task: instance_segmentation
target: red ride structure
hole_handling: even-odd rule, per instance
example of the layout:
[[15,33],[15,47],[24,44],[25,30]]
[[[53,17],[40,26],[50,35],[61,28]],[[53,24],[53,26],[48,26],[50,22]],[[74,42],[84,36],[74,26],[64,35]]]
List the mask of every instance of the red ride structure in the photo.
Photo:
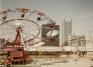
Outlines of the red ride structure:
[[30,62],[31,60],[29,57],[29,55],[27,51],[25,51],[23,45],[21,43],[21,34],[20,33],[22,32],[21,27],[17,27],[16,30],[16,36],[13,42],[8,42],[8,44],[6,45],[8,45],[4,50],[8,52],[8,55],[7,56],[11,58],[13,64],[25,64]]

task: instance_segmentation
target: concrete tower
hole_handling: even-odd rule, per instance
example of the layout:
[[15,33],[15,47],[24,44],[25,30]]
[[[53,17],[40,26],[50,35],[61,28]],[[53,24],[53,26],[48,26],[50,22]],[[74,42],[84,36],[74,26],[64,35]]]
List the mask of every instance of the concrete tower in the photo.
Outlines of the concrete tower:
[[60,46],[67,46],[68,44],[68,37],[72,32],[72,20],[70,21],[66,21],[64,18],[64,20],[60,25]]

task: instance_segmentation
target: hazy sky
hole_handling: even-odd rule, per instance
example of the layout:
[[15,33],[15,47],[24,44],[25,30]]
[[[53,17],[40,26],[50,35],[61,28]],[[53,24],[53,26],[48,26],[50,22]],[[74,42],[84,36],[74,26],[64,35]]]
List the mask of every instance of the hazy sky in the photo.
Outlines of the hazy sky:
[[33,10],[38,10],[45,13],[46,15],[50,17],[55,21],[57,22],[55,23],[59,23],[58,24],[64,20],[65,17],[66,20],[70,20],[72,17],[73,29],[73,33],[78,33],[82,34],[89,33],[93,33],[93,27],[92,29],[93,25],[93,0],[1,0],[1,4],[2,6],[0,7],[5,8],[17,8],[22,7],[29,8]]

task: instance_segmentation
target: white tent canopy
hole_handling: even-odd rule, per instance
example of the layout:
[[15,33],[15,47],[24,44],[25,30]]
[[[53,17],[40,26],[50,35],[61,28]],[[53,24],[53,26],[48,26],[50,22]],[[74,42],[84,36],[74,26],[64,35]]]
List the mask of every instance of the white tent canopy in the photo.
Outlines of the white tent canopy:
[[51,30],[53,31],[49,31],[46,35],[48,37],[53,37],[58,35],[59,33],[59,31],[57,30]]

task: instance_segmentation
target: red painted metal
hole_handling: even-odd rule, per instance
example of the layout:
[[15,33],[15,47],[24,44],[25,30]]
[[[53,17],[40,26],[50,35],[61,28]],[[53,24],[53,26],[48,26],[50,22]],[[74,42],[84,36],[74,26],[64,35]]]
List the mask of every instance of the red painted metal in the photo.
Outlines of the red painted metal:
[[21,44],[21,34],[20,33],[22,32],[21,27],[17,27],[16,30],[16,36],[13,42],[9,42],[8,46],[7,46],[4,50],[8,52],[8,57],[11,57],[9,58],[14,59],[12,60],[13,64],[16,63],[14,64],[23,63],[29,63],[30,61],[30,59],[27,51],[25,51],[23,46]]

